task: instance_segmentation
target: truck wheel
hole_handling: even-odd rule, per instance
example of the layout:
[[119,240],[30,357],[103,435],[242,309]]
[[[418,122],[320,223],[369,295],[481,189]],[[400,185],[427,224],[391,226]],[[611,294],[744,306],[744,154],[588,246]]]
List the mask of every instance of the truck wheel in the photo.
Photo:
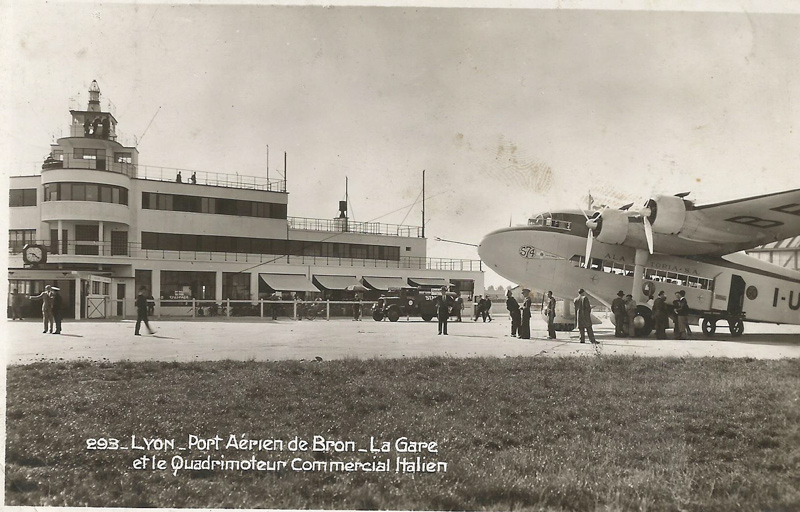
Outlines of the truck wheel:
[[731,334],[735,337],[741,336],[744,331],[744,325],[743,320],[739,318],[734,320],[729,320],[729,326]]
[[388,311],[387,315],[388,319],[392,322],[396,322],[399,320],[400,314],[399,310],[396,308],[392,308]]
[[375,321],[382,321],[383,319],[383,313],[379,310],[375,310],[377,311],[373,311],[372,316]]
[[634,320],[634,327],[635,325],[634,333],[636,337],[647,337],[652,331],[654,323],[652,312],[647,306],[641,305],[637,305],[636,310],[636,316]]
[[716,329],[716,325],[717,319],[714,317],[705,317],[702,322],[702,330],[705,336],[712,337],[715,333]]
[[421,315],[421,316],[424,321],[428,322],[432,320],[433,316],[426,314]]

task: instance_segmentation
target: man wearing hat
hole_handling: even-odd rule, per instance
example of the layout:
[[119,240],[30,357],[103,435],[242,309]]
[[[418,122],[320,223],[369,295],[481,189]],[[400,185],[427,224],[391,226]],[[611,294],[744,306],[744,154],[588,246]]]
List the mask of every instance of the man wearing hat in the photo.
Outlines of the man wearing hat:
[[442,287],[440,296],[436,298],[436,302],[438,326],[438,335],[448,335],[447,330],[447,324],[452,305],[450,297],[447,294],[447,287]]
[[636,307],[637,309],[637,303],[633,298],[632,294],[627,294],[625,297],[625,311],[627,318],[627,324],[628,336],[632,338],[635,337],[635,321],[637,314]]
[[656,339],[666,339],[666,329],[668,324],[669,308],[666,303],[666,298],[665,293],[662,289],[658,294],[653,304],[653,311],[656,335]]
[[627,320],[624,297],[624,292],[621,290],[617,292],[617,297],[612,301],[611,308],[615,322],[615,337],[625,337],[625,327]]
[[54,334],[60,334],[63,316],[63,301],[61,296],[59,292],[61,290],[54,286],[51,289],[53,293],[53,300],[52,311],[54,320],[55,328]]
[[554,321],[556,313],[556,300],[553,296],[552,291],[548,291],[545,299],[546,303],[545,310],[547,318],[548,332],[548,339],[556,339],[556,335]]
[[592,326],[591,311],[591,305],[588,298],[585,295],[585,290],[582,288],[578,291],[579,295],[574,301],[577,320],[577,326],[580,332],[580,342],[585,344],[585,332],[588,333],[589,340],[593,344],[598,343],[595,339]]
[[515,338],[521,327],[521,312],[519,303],[513,296],[512,290],[508,290],[506,303],[511,319],[511,336]]
[[53,306],[54,294],[51,285],[46,285],[44,291],[38,295],[34,296],[29,296],[29,300],[35,300],[42,299],[42,314],[44,326],[43,334],[48,332],[53,333],[54,322],[53,311]]

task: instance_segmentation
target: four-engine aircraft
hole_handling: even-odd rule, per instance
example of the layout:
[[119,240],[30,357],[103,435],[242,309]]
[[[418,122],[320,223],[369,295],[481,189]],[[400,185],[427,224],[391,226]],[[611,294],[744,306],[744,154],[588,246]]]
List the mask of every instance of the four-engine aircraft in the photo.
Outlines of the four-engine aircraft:
[[727,321],[732,334],[738,336],[744,332],[744,321],[800,325],[800,272],[768,263],[747,255],[742,251],[768,243],[800,235],[800,189],[699,206],[686,199],[687,194],[655,196],[638,209],[629,204],[617,209],[608,208],[589,214],[580,210],[554,211],[533,215],[527,225],[499,229],[485,236],[478,249],[481,259],[501,276],[511,281],[553,292],[559,298],[572,299],[582,287],[593,301],[608,306],[619,290],[630,291],[637,303],[636,336],[646,336],[652,331],[653,321],[650,305],[653,295],[664,290],[670,303],[675,292],[684,290],[690,310],[690,323],[697,325],[702,318],[703,333],[713,336],[718,319]]

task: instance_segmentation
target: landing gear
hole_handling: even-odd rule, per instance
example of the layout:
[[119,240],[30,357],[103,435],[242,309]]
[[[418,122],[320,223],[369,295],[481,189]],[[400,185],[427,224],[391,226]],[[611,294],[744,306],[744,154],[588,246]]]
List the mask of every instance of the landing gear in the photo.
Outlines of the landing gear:
[[636,310],[636,316],[634,320],[634,333],[636,338],[646,337],[651,333],[654,323],[652,312],[647,306],[641,305],[637,305]]

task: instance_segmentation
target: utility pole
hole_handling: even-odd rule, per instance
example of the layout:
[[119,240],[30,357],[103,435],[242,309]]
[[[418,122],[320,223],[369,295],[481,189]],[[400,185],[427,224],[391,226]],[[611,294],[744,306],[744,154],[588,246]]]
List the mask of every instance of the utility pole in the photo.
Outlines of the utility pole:
[[423,170],[422,177],[422,238],[425,238],[425,170]]

